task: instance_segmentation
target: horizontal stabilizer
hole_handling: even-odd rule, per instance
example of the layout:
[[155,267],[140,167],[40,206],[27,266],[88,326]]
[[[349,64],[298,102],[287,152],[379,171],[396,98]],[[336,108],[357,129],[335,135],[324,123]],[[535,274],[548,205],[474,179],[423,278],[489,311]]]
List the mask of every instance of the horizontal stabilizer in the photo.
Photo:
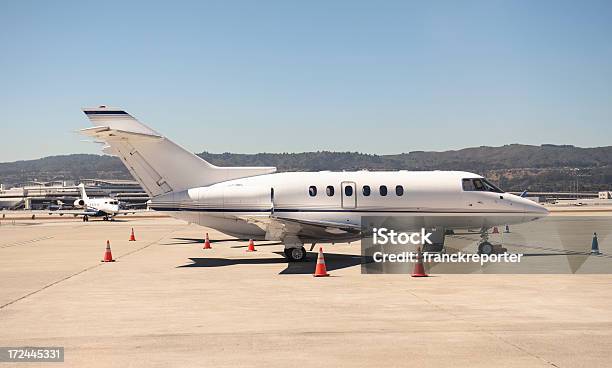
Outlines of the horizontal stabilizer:
[[147,134],[134,131],[121,130],[117,129],[113,129],[107,126],[95,126],[97,127],[88,128],[79,130],[79,133],[102,140],[113,139],[113,137],[118,137],[118,138],[130,136],[133,138],[140,138],[161,139],[165,138],[156,134]]

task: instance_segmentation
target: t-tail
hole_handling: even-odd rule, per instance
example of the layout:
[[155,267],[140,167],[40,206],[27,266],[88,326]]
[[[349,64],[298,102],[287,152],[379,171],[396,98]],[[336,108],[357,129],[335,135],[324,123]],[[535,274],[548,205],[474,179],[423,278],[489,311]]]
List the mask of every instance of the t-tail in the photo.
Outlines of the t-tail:
[[87,201],[88,199],[88,197],[86,193],[84,184],[82,183],[80,183],[77,187],[81,197],[84,201]]
[[95,108],[82,108],[94,127],[79,131],[84,134],[106,143],[104,152],[118,157],[143,188],[151,197],[196,187],[206,186],[233,179],[272,173],[276,171],[276,167],[217,167],[188,151],[152,129],[141,123],[131,115],[120,109],[103,106]]

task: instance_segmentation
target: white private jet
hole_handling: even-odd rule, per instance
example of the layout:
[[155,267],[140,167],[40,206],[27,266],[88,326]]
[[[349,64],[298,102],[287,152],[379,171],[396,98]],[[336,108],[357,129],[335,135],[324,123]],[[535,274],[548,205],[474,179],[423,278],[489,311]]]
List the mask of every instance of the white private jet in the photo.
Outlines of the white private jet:
[[77,185],[81,198],[74,201],[74,206],[77,207],[84,208],[83,217],[83,221],[88,221],[89,217],[102,217],[105,221],[114,220],[114,218],[120,211],[119,206],[120,204],[118,200],[110,197],[103,197],[89,198],[87,194],[83,183]]
[[362,216],[402,216],[420,226],[431,229],[481,229],[480,253],[489,253],[493,250],[487,239],[488,229],[506,224],[517,224],[542,218],[549,213],[544,207],[530,200],[504,192],[479,175],[462,171],[324,172],[292,172],[276,173],[276,167],[218,167],[209,163],[141,123],[122,109],[101,106],[82,110],[95,126],[79,131],[105,143],[104,152],[119,157],[134,177],[151,197],[150,208],[193,223],[212,228],[236,237],[280,241],[285,245],[285,255],[291,261],[300,261],[306,258],[305,242],[310,244],[358,240],[362,238],[361,223]]
[[120,213],[127,213],[129,212],[119,210],[120,204],[118,200],[110,197],[103,197],[89,198],[85,190],[85,186],[81,183],[77,187],[81,198],[75,200],[73,206],[83,210],[65,210],[61,208],[64,203],[60,204],[58,209],[50,208],[53,212],[48,213],[51,214],[56,213],[62,215],[67,214],[71,214],[75,216],[83,216],[83,221],[85,222],[89,221],[89,217],[102,217],[105,221],[109,220],[113,220],[116,215]]

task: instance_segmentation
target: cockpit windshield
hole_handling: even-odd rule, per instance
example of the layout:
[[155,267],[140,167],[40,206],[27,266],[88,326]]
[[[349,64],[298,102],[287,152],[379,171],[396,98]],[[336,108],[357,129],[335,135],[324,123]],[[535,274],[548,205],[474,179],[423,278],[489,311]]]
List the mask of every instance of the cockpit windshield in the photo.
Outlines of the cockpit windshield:
[[470,178],[468,179],[462,179],[462,186],[464,191],[486,191],[498,193],[504,193],[504,191],[500,189],[485,179],[483,178]]

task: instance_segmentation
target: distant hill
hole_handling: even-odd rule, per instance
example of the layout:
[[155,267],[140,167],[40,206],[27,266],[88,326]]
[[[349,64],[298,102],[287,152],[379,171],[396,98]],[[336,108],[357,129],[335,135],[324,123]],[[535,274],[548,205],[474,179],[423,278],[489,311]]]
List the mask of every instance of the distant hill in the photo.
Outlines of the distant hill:
[[[485,146],[440,152],[417,151],[394,155],[376,155],[353,152],[327,152],[235,154],[231,153],[216,154],[203,152],[198,155],[216,165],[225,166],[276,166],[281,171],[358,170],[362,169],[377,170],[464,170],[484,175],[495,181],[504,189],[514,191],[529,189],[533,191],[574,191],[578,185],[578,191],[612,190],[612,146],[592,148],[582,148],[569,145],[545,145],[537,146],[513,144],[499,147],[489,147]],[[110,156],[76,154],[60,156],[53,156],[35,160],[0,163],[0,182],[8,186],[31,180],[45,181],[67,179],[78,180],[84,178],[119,179],[131,179],[130,175],[118,159]]]
[[489,147],[485,146],[440,152],[417,151],[395,155],[373,155],[349,152],[317,152],[273,154],[269,153],[249,154],[234,154],[230,153],[214,154],[203,152],[198,155],[216,164],[225,165],[275,165],[281,170],[347,170],[364,169],[397,170],[401,169],[414,170],[469,170],[467,171],[521,168],[550,168],[569,167],[578,168],[612,166],[612,147],[582,148],[569,145],[548,145],[537,146],[513,144],[499,147]]
[[7,187],[28,181],[77,180],[85,178],[124,179],[132,179],[130,174],[118,158],[105,155],[81,154],[52,156],[39,159],[20,161],[5,163],[0,163],[0,182]]

